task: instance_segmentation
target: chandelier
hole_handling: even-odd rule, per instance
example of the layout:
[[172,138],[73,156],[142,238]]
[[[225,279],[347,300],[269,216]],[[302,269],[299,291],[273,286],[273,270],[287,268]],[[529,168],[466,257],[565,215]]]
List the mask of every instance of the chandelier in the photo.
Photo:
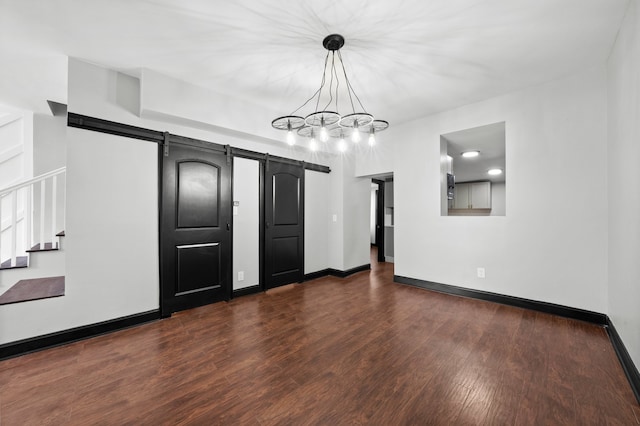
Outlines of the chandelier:
[[[389,128],[389,123],[384,120],[374,119],[373,115],[367,112],[359,98],[356,94],[347,76],[340,50],[344,45],[345,41],[344,37],[338,34],[330,34],[323,41],[323,45],[327,50],[322,78],[319,89],[299,107],[290,114],[276,118],[272,122],[272,127],[287,132],[286,141],[290,146],[296,145],[296,135],[309,139],[308,148],[315,152],[319,147],[318,139],[321,143],[327,143],[330,138],[338,139],[337,147],[339,151],[343,152],[347,150],[346,138],[350,138],[355,144],[359,143],[363,134],[368,135],[368,142],[371,147],[376,143],[375,134]],[[304,117],[295,114],[309,104],[313,105],[315,100],[315,110]],[[339,100],[351,107],[350,111],[343,116],[339,111]],[[342,86],[343,98],[339,97],[340,81],[343,77]]]

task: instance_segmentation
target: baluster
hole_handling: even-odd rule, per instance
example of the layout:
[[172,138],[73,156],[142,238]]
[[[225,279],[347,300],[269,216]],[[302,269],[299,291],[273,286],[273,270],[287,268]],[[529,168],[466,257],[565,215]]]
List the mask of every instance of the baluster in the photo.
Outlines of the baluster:
[[62,190],[62,232],[63,230],[66,234],[66,170],[63,175],[64,176]]
[[11,266],[15,268],[17,258],[16,254],[17,244],[17,211],[18,213],[17,204],[17,189],[11,192],[11,200],[12,204],[11,209],[11,224],[10,239],[11,237],[10,246],[10,252]]
[[45,216],[46,206],[45,202],[46,196],[46,185],[44,179],[40,183],[40,213],[39,211],[40,217],[40,234],[39,239],[40,249],[44,249],[45,239]]
[[52,176],[52,192],[51,199],[52,197],[51,210],[52,208],[51,217],[51,240],[52,248],[54,248],[54,241],[56,241],[56,223],[57,201],[57,175]]
[[24,238],[24,250],[29,250],[32,246],[33,237],[32,232],[33,232],[32,225],[32,195],[33,197],[32,185],[25,186],[25,198],[24,221],[25,225]]

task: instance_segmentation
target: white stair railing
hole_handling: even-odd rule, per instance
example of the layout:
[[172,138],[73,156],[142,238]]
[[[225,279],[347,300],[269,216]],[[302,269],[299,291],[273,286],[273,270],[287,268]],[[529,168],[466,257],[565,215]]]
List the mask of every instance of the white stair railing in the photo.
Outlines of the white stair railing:
[[[42,249],[45,248],[45,243],[50,242],[55,249],[58,242],[57,232],[64,230],[65,212],[65,185],[59,185],[59,180],[66,177],[66,167],[62,167],[29,180],[4,189],[0,190],[0,263],[9,258],[11,267],[16,266],[18,255],[26,255],[26,251],[37,245]],[[34,240],[36,225],[38,238]],[[35,203],[37,195],[39,195],[39,202]],[[47,224],[51,227],[46,229]]]

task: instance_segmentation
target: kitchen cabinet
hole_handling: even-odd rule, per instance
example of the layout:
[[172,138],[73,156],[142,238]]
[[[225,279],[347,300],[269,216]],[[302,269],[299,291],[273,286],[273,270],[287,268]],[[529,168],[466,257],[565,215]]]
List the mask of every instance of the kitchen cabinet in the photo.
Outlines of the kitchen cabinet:
[[491,209],[491,182],[485,182],[459,183],[455,184],[454,192],[453,209]]

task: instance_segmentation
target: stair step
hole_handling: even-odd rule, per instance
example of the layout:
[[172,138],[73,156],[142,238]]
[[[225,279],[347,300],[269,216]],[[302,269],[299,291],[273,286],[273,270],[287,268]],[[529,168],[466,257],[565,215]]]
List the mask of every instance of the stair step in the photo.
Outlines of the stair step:
[[44,248],[40,248],[40,244],[37,244],[27,251],[28,252],[49,251],[59,250],[58,249],[58,245],[53,243],[44,243]]
[[12,267],[11,264],[11,259],[5,261],[0,264],[0,270],[8,269],[21,268],[26,268],[28,265],[28,257],[26,256],[18,256],[16,259],[16,265]]
[[56,277],[50,277],[31,279],[21,280],[0,296],[0,305],[15,303],[34,300],[63,296],[65,293],[65,276],[58,276]]

